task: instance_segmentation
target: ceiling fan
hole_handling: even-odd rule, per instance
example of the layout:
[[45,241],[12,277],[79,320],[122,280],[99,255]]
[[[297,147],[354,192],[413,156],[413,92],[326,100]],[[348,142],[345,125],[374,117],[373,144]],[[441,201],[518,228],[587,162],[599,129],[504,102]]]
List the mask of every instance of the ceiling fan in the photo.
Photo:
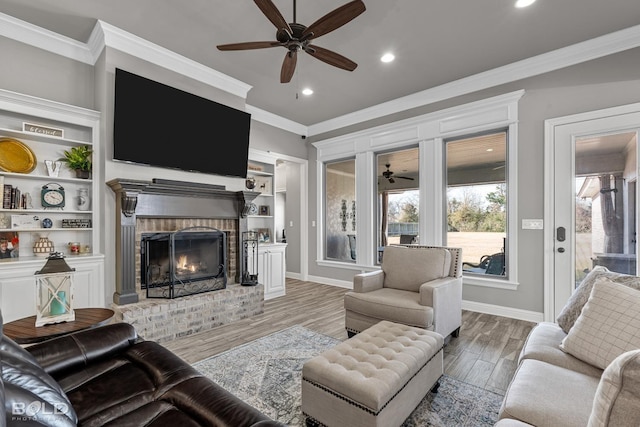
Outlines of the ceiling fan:
[[393,171],[390,170],[390,165],[389,163],[385,164],[387,170],[382,172],[383,177],[387,179],[390,183],[395,183],[394,175],[396,178],[409,180],[413,180],[415,179],[411,177],[399,176],[395,176]]
[[356,63],[337,53],[319,46],[311,44],[314,39],[326,34],[342,26],[352,20],[365,11],[365,6],[362,0],[354,0],[328,13],[307,27],[296,22],[296,0],[293,0],[293,22],[288,24],[271,0],[253,0],[267,18],[277,28],[276,41],[262,41],[246,42],[218,45],[217,49],[224,51],[258,49],[282,46],[288,50],[283,61],[280,77],[281,84],[290,82],[295,70],[297,59],[297,52],[301,50],[326,63],[345,70],[352,71],[357,67]]

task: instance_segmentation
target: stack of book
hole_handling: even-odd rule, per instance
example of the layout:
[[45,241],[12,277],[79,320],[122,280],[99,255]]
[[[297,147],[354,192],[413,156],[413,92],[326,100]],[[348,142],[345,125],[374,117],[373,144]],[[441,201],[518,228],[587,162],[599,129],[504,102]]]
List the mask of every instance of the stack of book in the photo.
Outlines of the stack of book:
[[19,188],[10,184],[4,184],[4,176],[0,175],[0,188],[2,189],[2,193],[0,195],[0,206],[2,206],[2,209],[26,209],[28,203],[26,194],[22,194]]

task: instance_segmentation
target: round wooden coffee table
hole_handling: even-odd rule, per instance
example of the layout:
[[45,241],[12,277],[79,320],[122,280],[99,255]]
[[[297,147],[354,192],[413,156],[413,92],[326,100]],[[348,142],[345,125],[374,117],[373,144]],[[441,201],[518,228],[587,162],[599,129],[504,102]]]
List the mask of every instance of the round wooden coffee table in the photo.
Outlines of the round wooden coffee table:
[[74,332],[107,324],[114,317],[114,311],[106,308],[82,308],[78,309],[74,309],[75,315],[75,320],[61,323],[45,325],[40,327],[35,327],[36,315],[9,322],[3,325],[3,333],[14,341],[19,344],[31,344],[41,342],[56,337]]

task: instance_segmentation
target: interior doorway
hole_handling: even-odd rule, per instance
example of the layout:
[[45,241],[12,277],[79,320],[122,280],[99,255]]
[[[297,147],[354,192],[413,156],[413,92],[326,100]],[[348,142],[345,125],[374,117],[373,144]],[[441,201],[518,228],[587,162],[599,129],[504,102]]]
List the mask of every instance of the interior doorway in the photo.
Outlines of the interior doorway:
[[287,247],[285,254],[286,258],[286,277],[302,280],[307,280],[308,272],[308,228],[306,218],[308,218],[308,191],[306,191],[308,184],[308,164],[307,160],[279,154],[276,163],[275,206],[276,212],[275,235],[278,242],[286,241]]

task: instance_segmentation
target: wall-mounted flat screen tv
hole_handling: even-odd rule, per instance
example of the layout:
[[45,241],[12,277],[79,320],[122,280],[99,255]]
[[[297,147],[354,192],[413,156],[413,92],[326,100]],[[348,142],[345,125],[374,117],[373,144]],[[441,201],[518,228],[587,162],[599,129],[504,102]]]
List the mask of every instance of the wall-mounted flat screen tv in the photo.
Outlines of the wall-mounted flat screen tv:
[[113,160],[203,173],[246,178],[251,117],[248,113],[116,68],[115,81]]

